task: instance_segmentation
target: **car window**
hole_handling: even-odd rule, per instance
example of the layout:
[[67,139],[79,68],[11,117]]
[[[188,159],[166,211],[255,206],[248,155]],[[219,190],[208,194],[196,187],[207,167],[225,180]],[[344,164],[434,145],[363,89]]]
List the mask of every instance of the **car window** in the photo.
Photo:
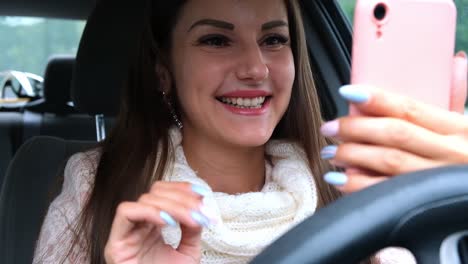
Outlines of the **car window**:
[[77,49],[79,42],[85,23],[84,21],[55,19],[19,17],[0,17],[0,51],[0,71],[9,70],[14,70],[30,72],[35,74],[42,75],[49,56],[53,54],[76,54]]
[[[86,21],[42,18],[20,17],[0,16],[0,85],[5,86],[0,88],[0,105],[4,99],[17,99],[26,95],[30,97],[41,96],[41,89],[42,77],[49,58],[53,55],[63,55],[76,54],[80,39]],[[26,86],[33,87],[29,90],[23,88]],[[29,74],[22,74],[25,72]]]

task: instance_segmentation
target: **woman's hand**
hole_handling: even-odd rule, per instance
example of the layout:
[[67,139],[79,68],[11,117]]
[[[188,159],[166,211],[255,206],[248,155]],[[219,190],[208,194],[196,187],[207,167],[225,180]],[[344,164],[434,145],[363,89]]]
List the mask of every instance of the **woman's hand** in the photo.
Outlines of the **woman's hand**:
[[[212,223],[210,210],[203,206],[202,198],[209,192],[202,187],[183,182],[165,182],[159,181],[154,184],[149,192],[144,194],[135,202],[124,202],[119,205],[116,211],[109,238],[106,245],[104,254],[106,262],[114,264],[123,263],[127,264],[148,263],[199,263],[201,256],[201,246],[200,242],[202,227]],[[167,225],[176,226],[178,221],[180,223],[182,234],[181,242],[176,249],[165,243],[161,234],[161,228]]]
[[322,126],[322,132],[325,136],[337,138],[342,142],[339,146],[327,146],[322,151],[322,158],[330,160],[332,164],[346,168],[346,173],[329,172],[324,176],[325,180],[345,192],[354,192],[371,185],[399,174],[446,165],[468,163],[468,118],[463,115],[464,107],[467,91],[467,60],[463,52],[455,57],[455,64],[452,89],[450,111],[445,110],[419,102],[415,100],[370,87],[348,86],[340,88],[340,94],[352,103],[362,115],[358,116],[348,116],[327,123]]

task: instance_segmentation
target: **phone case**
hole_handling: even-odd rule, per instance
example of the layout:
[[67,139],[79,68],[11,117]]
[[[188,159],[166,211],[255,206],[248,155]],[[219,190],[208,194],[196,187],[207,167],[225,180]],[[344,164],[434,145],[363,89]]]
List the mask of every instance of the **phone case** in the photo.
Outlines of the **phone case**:
[[[403,94],[434,105],[447,109],[449,108],[451,83],[455,42],[456,18],[456,9],[453,0],[358,0],[355,11],[353,42],[351,83],[376,86],[393,92]],[[382,7],[387,11],[382,12]],[[386,15],[382,19],[382,13]],[[378,4],[380,9],[376,8]]]

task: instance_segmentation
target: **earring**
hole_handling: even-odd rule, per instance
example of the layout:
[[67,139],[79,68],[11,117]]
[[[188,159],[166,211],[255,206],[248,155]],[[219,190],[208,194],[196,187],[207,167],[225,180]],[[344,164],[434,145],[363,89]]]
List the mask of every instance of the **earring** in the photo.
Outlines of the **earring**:
[[172,105],[170,101],[167,97],[166,93],[163,91],[162,90],[163,99],[166,103],[168,107],[174,121],[176,125],[179,129],[181,129],[183,128],[183,124],[182,123],[178,117],[173,106]]

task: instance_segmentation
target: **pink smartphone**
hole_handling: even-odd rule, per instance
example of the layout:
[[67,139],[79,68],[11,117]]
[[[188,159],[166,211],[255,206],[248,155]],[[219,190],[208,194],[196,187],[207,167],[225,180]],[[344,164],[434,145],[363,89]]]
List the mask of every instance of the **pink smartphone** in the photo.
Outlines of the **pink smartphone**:
[[[456,16],[456,9],[453,0],[358,0],[355,9],[353,42],[351,84],[359,84],[370,85],[408,96],[430,104],[436,105],[445,109],[449,109],[452,69],[455,44]],[[350,113],[357,113],[351,107]]]

